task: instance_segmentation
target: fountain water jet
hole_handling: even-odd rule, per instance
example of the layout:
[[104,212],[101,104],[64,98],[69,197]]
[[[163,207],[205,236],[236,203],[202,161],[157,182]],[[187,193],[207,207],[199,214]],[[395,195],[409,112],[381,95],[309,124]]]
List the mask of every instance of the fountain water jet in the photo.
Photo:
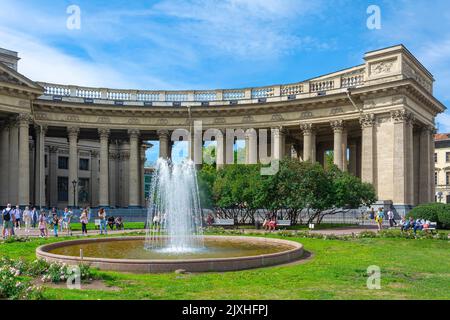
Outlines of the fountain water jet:
[[150,250],[156,250],[171,253],[185,253],[198,251],[204,248],[204,242],[202,230],[202,214],[199,197],[195,165],[192,161],[186,160],[179,164],[172,164],[170,161],[160,158],[157,162],[155,171],[153,175],[148,206],[146,238],[145,243],[145,249]]

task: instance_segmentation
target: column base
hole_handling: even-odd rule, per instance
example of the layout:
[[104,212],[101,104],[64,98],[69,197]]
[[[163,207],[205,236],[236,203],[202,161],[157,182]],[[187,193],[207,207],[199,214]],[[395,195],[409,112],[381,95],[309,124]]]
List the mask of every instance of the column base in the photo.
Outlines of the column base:
[[394,211],[395,215],[396,213],[396,218],[399,218],[405,216],[415,207],[412,205],[403,205],[405,204],[399,205],[395,204],[393,205]]

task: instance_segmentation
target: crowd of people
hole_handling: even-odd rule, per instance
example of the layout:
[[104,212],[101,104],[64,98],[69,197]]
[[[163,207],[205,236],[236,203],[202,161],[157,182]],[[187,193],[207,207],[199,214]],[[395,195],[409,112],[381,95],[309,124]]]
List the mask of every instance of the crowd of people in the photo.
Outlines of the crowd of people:
[[[26,234],[30,233],[32,229],[38,229],[40,237],[49,237],[49,227],[52,231],[54,236],[58,237],[61,232],[71,237],[72,233],[71,223],[76,219],[81,223],[82,235],[87,235],[88,231],[87,226],[91,220],[94,211],[89,207],[83,208],[79,216],[76,216],[69,208],[65,208],[61,214],[55,207],[50,210],[37,210],[36,206],[31,209],[27,206],[22,210],[18,204],[13,208],[11,204],[7,204],[6,208],[2,210],[1,215],[3,224],[2,235],[3,239],[13,236],[23,227]],[[96,219],[100,220],[100,234],[107,234],[107,225],[112,231],[115,227],[119,230],[123,230],[124,226],[122,217],[107,217],[105,208],[99,208]]]

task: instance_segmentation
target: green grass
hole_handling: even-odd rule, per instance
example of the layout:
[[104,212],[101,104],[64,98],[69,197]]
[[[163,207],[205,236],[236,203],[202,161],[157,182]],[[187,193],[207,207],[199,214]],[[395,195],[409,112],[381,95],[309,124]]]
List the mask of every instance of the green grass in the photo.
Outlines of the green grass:
[[[297,238],[292,237],[291,240],[303,243],[306,250],[313,253],[313,257],[305,263],[235,272],[192,274],[179,275],[175,274],[129,274],[95,271],[107,284],[119,287],[121,291],[74,291],[66,289],[48,288],[43,292],[47,299],[191,299],[199,300],[220,299],[382,299],[450,299],[450,242],[445,240],[371,239],[359,239],[346,241]],[[23,243],[0,244],[0,256],[5,255],[14,258],[34,259],[34,250],[39,245],[59,240],[53,238],[48,240],[38,239]],[[366,271],[369,265],[378,265],[381,269],[381,290],[367,290],[366,285],[367,276]]]
[[[125,222],[124,224],[124,228],[128,230],[129,229],[144,229],[145,222]],[[71,223],[71,227],[72,231],[81,231],[81,223]],[[93,223],[89,223],[87,226],[87,230],[95,230],[95,224]],[[107,227],[108,231],[110,230],[109,226]],[[115,227],[114,230],[116,230]]]

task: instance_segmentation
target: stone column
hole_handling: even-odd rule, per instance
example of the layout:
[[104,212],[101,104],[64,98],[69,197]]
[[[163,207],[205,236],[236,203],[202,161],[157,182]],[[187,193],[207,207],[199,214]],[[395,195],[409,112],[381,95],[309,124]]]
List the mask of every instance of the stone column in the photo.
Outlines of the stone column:
[[[420,132],[420,141],[419,170],[420,174],[419,195],[419,203],[425,203],[430,202],[430,190],[432,185],[434,185],[434,163],[430,161],[431,146],[430,143],[431,128],[427,126],[423,126]],[[431,169],[433,172],[433,177],[430,173]],[[433,196],[434,199],[434,193]]]
[[130,129],[128,131],[130,142],[130,149],[129,172],[129,207],[140,207],[139,198],[139,164],[138,166],[139,158],[139,141],[140,131],[136,129]]
[[334,164],[341,170],[343,170],[343,151],[342,153],[343,136],[344,124],[342,120],[334,120],[336,121],[331,121],[330,124],[333,130],[334,134],[333,160]]
[[147,146],[146,144],[142,144],[140,149],[139,166],[139,191],[140,203],[141,207],[146,207],[145,198],[145,170],[146,154]]
[[99,129],[100,145],[100,168],[99,191],[99,207],[109,207],[109,142],[110,130],[106,128]]
[[246,164],[257,164],[258,160],[258,147],[257,142],[258,138],[257,137],[257,133],[255,129],[248,129],[246,132],[246,142],[247,160]]
[[303,143],[303,161],[315,161],[315,159],[312,159],[312,153],[313,145],[312,147],[313,141],[313,135],[315,135],[313,131],[313,127],[311,123],[305,123],[300,125],[300,128],[303,132],[303,138],[304,136]]
[[343,165],[342,170],[345,172],[349,171],[348,170],[347,147],[348,149],[348,133],[345,127],[342,136],[342,167]]
[[32,117],[28,114],[22,114],[18,116],[19,130],[19,164],[18,187],[18,201],[20,206],[22,207],[30,205],[30,178],[29,169],[30,171],[29,162],[30,155],[29,146],[29,124]]
[[43,125],[35,125],[36,137],[36,155],[35,178],[35,197],[36,201],[35,205],[40,208],[45,207],[46,201],[45,178],[45,137],[47,130],[47,126]]
[[117,165],[118,153],[115,151],[109,153],[109,206],[112,207],[116,207],[117,205]]
[[273,155],[273,159],[280,160],[282,160],[283,157],[285,152],[284,153],[285,139],[285,133],[282,128],[274,128],[273,127],[272,132],[274,138],[273,145],[273,151],[274,151]]
[[[0,177],[4,184],[9,182],[9,148],[10,150],[9,143],[9,125],[5,122],[1,123],[0,140]],[[2,187],[0,190],[0,202],[2,206],[6,205],[9,200],[9,187]]]
[[234,162],[234,147],[235,137],[234,130],[226,130],[225,149],[226,164],[233,164]]
[[351,174],[355,176],[357,176],[357,149],[356,142],[352,141],[349,145],[349,160],[348,169]]
[[90,202],[91,207],[95,207],[102,206],[99,201],[101,191],[105,186],[102,187],[99,175],[101,174],[99,168],[99,154],[98,150],[92,150],[91,153],[91,190],[90,194],[91,198],[91,204]]
[[171,155],[169,151],[170,148],[169,147],[170,138],[169,131],[167,130],[159,130],[157,133],[159,137],[159,145],[160,143],[159,150],[159,157],[164,159],[168,159],[172,156]]
[[433,202],[435,198],[436,187],[434,181],[435,168],[434,165],[434,158],[435,148],[434,135],[437,133],[436,128],[432,127],[431,126],[429,137],[430,141],[429,143],[430,147],[429,156],[430,167],[429,176],[430,174],[429,202]]
[[191,132],[190,133],[188,144],[189,150],[189,158],[197,165],[201,165],[203,160],[203,137],[202,130],[197,129],[194,125]]
[[367,114],[360,117],[360,122],[362,129],[362,148],[361,171],[361,178],[363,182],[371,183],[374,184],[375,182],[375,159],[374,161],[375,153],[375,131],[374,127],[375,123],[375,114]]
[[[410,167],[410,163],[412,160],[412,154],[409,145],[409,139],[411,135],[412,126],[410,124],[412,117],[411,113],[405,110],[396,110],[391,112],[391,116],[393,120],[394,130],[394,138],[393,177],[393,203],[398,206],[404,206],[411,205],[413,190],[412,170]],[[408,208],[404,208],[405,211]]]
[[10,132],[9,137],[9,181],[8,185],[9,193],[8,198],[9,198],[8,202],[12,204],[13,206],[19,203],[18,195],[19,163],[19,130],[17,121],[13,120],[10,124],[9,131]]
[[77,189],[75,193],[75,200],[74,197],[73,186],[72,182],[75,181],[78,183],[78,171],[79,167],[78,152],[78,136],[80,131],[79,127],[68,127],[67,129],[69,145],[69,168],[68,191],[69,189],[68,196],[68,207],[78,206],[78,184],[77,185]]
[[[57,176],[58,162],[58,148],[55,146],[49,146],[49,170],[48,181],[49,193],[48,191],[49,199],[49,207],[56,207],[58,202]],[[69,195],[70,193],[70,183],[68,187],[69,189]]]
[[216,168],[218,169],[222,168],[225,164],[225,139],[226,141],[225,135],[223,130],[218,130],[217,136],[215,137],[216,143]]

